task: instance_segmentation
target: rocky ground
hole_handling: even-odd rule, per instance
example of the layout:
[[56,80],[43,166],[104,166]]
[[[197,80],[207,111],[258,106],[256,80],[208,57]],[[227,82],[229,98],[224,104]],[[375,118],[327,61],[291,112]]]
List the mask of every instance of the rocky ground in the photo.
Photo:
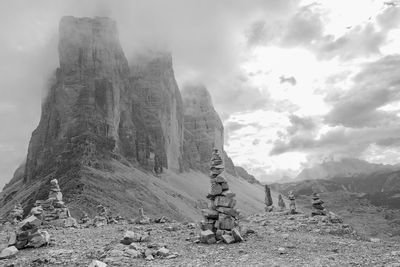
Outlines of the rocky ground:
[[[99,260],[106,263],[110,266],[400,266],[400,237],[394,237],[383,240],[363,236],[356,233],[351,226],[344,224],[334,224],[327,222],[321,217],[314,219],[301,214],[297,215],[285,215],[281,213],[273,213],[254,215],[242,220],[242,230],[246,242],[236,243],[228,245],[223,243],[210,245],[196,243],[198,230],[193,223],[171,223],[140,225],[134,224],[118,225],[111,225],[95,228],[48,229],[52,239],[50,245],[41,248],[20,250],[13,258],[0,260],[0,266],[87,266],[94,260]],[[120,243],[128,229],[143,236],[150,235],[150,239],[143,242],[135,242],[130,245],[124,245]],[[154,254],[154,260],[146,260],[138,251],[145,251],[147,255]],[[2,236],[6,235],[3,228]]]

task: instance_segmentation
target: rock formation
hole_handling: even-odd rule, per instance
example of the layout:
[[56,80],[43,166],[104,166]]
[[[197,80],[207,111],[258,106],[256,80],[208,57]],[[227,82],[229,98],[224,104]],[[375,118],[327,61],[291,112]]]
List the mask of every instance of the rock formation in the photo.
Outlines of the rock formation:
[[208,171],[209,161],[209,151],[215,148],[222,152],[224,161],[226,165],[226,171],[232,175],[237,176],[237,174],[232,161],[223,150],[224,136],[224,128],[221,120],[213,106],[211,97],[205,86],[200,84],[185,85],[182,91],[183,104],[184,108],[184,151],[185,165],[186,169],[190,168],[200,170],[204,172]]
[[165,167],[175,171],[182,171],[183,139],[183,109],[182,98],[176,80],[175,80],[171,53],[160,50],[148,50],[139,52],[133,59],[130,65],[131,72],[130,79],[132,87],[142,105],[142,110],[143,118],[147,126],[149,135],[154,143],[151,153],[155,154],[155,171],[159,174],[160,168]]
[[286,208],[286,206],[281,194],[279,194],[278,197],[278,205],[281,211],[285,210]]
[[312,205],[313,209],[311,213],[311,216],[322,215],[326,215],[327,213],[325,208],[323,205],[324,202],[319,198],[319,194],[317,193],[313,193],[312,200]]
[[222,159],[217,148],[214,147],[211,160],[210,175],[211,189],[207,197],[210,202],[208,209],[203,209],[204,221],[201,222],[201,229],[200,242],[210,244],[214,243],[218,240],[222,240],[226,243],[230,243],[243,241],[238,228],[239,226],[239,212],[235,209],[236,201],[234,198],[235,194],[230,192],[228,184],[223,175],[224,167]]
[[265,206],[266,204],[265,211],[267,212],[271,212],[273,209],[273,201],[271,196],[271,192],[269,186],[267,185],[265,185]]
[[295,196],[293,192],[294,191],[289,191],[288,197],[290,201],[289,208],[289,210],[290,214],[294,214],[298,213],[296,211]]
[[[166,211],[162,214],[175,219],[183,219],[179,208],[166,201],[171,195],[160,192],[167,189],[162,185],[153,190],[146,191],[151,171],[158,175],[167,168],[175,172],[192,169],[207,171],[208,152],[215,146],[221,150],[227,173],[238,176],[233,163],[223,150],[223,126],[212,105],[210,96],[204,87],[195,86],[186,90],[185,106],[174,78],[171,54],[165,50],[137,51],[129,64],[121,47],[115,22],[107,18],[85,18],[63,17],[59,25],[59,67],[55,72],[42,105],[42,112],[39,124],[32,134],[25,163],[19,167],[0,200],[0,217],[11,212],[14,202],[21,202],[27,214],[37,199],[47,199],[49,177],[57,179],[63,191],[64,198],[74,215],[79,217],[86,211],[93,219],[97,204],[104,204],[116,211],[127,213],[128,208],[130,217],[136,214],[137,208],[143,206],[155,213]],[[55,207],[65,205],[58,199],[59,192],[54,191]]]

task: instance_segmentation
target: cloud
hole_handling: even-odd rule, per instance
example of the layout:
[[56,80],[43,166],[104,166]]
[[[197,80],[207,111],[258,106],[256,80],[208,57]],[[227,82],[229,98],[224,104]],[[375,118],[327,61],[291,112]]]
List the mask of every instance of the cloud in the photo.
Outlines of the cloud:
[[274,144],[274,148],[271,150],[270,155],[278,155],[284,153],[296,151],[308,152],[310,154],[324,155],[325,157],[331,155],[339,155],[350,157],[358,157],[372,144],[383,145],[393,138],[396,138],[397,134],[400,129],[400,125],[391,127],[383,128],[375,128],[353,129],[342,127],[335,128],[322,135],[318,139],[314,136],[302,136],[296,135],[288,140],[289,141],[277,140]]
[[288,83],[292,85],[293,86],[297,84],[297,82],[295,78],[296,77],[290,76],[291,77],[287,77],[283,75],[279,77],[280,81],[281,84],[286,83]]
[[374,62],[364,65],[362,69],[353,79],[354,86],[348,90],[343,90],[330,95],[327,97],[326,101],[333,106],[332,110],[325,116],[325,122],[332,126],[339,125],[356,128],[365,127],[379,127],[389,125],[393,123],[399,123],[399,118],[396,113],[379,110],[383,106],[400,100],[400,56],[387,56]]
[[326,10],[322,4],[313,3],[299,8],[288,16],[277,20],[267,20],[263,19],[252,22],[245,31],[248,45],[253,46],[259,45],[266,46],[277,46],[290,48],[297,47],[301,47],[307,49],[312,52],[320,59],[325,60],[329,60],[336,57],[343,61],[353,60],[352,59],[372,56],[381,54],[380,48],[385,44],[389,32],[393,29],[398,28],[400,17],[400,8],[397,6],[389,6],[381,10],[381,12],[358,24],[349,26],[340,32],[329,32],[325,24],[333,19],[329,17],[330,10]]

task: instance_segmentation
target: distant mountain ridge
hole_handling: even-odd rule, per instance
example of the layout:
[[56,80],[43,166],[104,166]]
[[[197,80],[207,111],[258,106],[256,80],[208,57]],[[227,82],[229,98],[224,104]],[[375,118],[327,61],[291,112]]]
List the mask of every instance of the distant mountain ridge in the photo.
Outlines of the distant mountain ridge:
[[400,168],[399,166],[395,165],[391,165],[379,164],[371,163],[367,161],[354,158],[345,158],[338,161],[326,161],[320,164],[317,164],[310,168],[303,169],[296,177],[294,180],[297,181],[305,180],[324,179],[331,179],[337,177],[350,177],[382,171],[393,171]]

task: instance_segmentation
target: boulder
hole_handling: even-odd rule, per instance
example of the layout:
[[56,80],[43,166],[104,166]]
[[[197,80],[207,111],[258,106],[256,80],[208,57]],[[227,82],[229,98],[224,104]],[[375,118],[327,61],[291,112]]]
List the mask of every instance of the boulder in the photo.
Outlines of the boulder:
[[215,235],[211,230],[207,230],[205,231],[201,231],[200,236],[200,241],[201,243],[210,244],[216,243],[216,240]]
[[239,229],[236,228],[232,230],[232,235],[233,237],[236,242],[240,242],[244,241],[244,240],[240,233]]
[[132,231],[126,231],[124,236],[122,240],[121,239],[121,243],[125,245],[129,245],[134,242],[141,242],[142,236],[141,234],[136,233]]
[[42,223],[42,221],[34,215],[32,215],[28,217],[27,218],[20,222],[19,227],[20,225],[21,230],[27,230],[35,228],[38,228]]
[[39,230],[38,231],[28,238],[28,244],[25,246],[30,247],[32,247],[37,248],[46,245],[50,242],[50,236],[48,232],[47,231]]
[[234,237],[233,237],[230,235],[222,235],[222,237],[221,237],[223,241],[224,242],[228,244],[234,243],[235,241]]
[[18,253],[18,249],[14,246],[9,246],[11,247],[4,248],[0,253],[0,259],[4,259],[12,257]]

